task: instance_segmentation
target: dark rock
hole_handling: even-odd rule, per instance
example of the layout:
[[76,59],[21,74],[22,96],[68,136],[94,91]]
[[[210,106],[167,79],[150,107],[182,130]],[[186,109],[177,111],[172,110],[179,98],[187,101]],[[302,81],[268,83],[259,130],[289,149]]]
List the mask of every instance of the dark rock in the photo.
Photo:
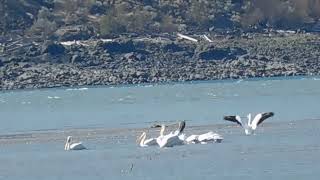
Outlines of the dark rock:
[[135,47],[132,41],[133,40],[128,40],[130,41],[110,42],[103,43],[105,44],[103,45],[106,50],[110,53],[126,53],[133,52],[135,51]]
[[161,49],[165,52],[176,52],[184,50],[183,49],[183,48],[174,43],[169,43],[171,44],[167,44]]
[[208,46],[210,47],[205,47],[204,50],[200,50],[200,54],[199,52],[198,55],[199,59],[208,60],[223,60],[232,59],[236,59],[236,57],[241,56],[248,53],[246,52],[248,51],[241,49],[243,48],[216,48],[212,46]]
[[289,61],[290,59],[290,57],[288,55],[284,55],[282,58],[284,59],[282,60]]
[[230,53],[231,52],[229,48],[225,48],[227,49],[211,49],[207,51],[201,52],[199,54],[199,58],[205,60],[222,60],[228,58],[228,57]]
[[65,49],[63,45],[56,43],[55,43],[51,41],[49,41],[45,42],[42,46],[42,50],[41,52],[42,54],[46,53],[49,53],[51,55],[60,55],[64,53],[65,51]]
[[138,54],[131,52],[132,53],[128,53],[124,54],[123,58],[121,59],[127,61],[127,62],[142,61],[143,61],[147,58],[142,54]]
[[96,2],[91,6],[90,11],[89,9],[90,14],[99,15],[103,14],[105,13],[107,9],[101,2],[98,1]]
[[41,53],[40,49],[36,46],[33,45],[29,47],[26,53],[26,56],[33,57],[40,55]]
[[58,37],[59,41],[65,41],[82,40],[86,40],[90,38],[90,37],[94,35],[94,29],[91,27],[84,25],[78,25],[76,26],[69,26],[63,27],[57,30],[54,35],[57,37]]
[[229,17],[224,14],[222,14],[216,17],[214,17],[214,21],[213,22],[214,28],[224,29],[222,30],[225,31],[227,30],[225,29],[232,29],[234,27],[234,23]]

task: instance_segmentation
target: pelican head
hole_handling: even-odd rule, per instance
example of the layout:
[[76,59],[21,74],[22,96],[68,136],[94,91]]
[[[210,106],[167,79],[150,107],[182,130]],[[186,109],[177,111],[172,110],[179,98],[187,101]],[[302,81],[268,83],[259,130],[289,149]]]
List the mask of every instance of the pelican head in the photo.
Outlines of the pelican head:
[[72,136],[68,136],[67,138],[67,142],[70,143],[71,143],[72,139]]
[[163,123],[161,126],[160,132],[160,136],[164,136],[165,126]]
[[179,128],[178,129],[179,133],[182,133],[186,125],[185,121],[183,120],[184,121],[180,121],[179,124]]

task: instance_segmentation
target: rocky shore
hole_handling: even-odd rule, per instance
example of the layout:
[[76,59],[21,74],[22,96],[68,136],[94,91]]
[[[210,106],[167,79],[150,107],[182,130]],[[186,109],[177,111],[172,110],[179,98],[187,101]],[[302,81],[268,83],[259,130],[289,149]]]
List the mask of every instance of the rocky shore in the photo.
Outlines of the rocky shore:
[[91,39],[84,41],[73,41],[69,42],[55,41],[36,42],[31,39],[24,38],[3,40],[0,49],[0,90],[33,88],[68,87],[76,86],[151,83],[203,80],[230,79],[257,77],[291,76],[302,75],[320,75],[320,38],[319,34],[302,33],[282,31],[258,33],[226,34],[222,35],[216,34],[207,34],[211,42],[203,38],[203,34],[188,34],[199,41],[195,42],[185,39],[179,39],[176,34],[160,34],[147,36],[138,36],[131,34],[118,36],[111,39]]

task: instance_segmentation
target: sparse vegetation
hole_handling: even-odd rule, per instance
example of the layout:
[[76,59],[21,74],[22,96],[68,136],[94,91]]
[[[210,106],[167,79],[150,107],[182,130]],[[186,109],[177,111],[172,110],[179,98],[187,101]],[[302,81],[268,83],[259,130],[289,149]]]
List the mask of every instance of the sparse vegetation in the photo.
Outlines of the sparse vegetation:
[[3,35],[5,32],[6,28],[5,13],[5,5],[4,0],[0,0],[0,33],[1,31],[0,35]]
[[38,16],[34,23],[29,30],[28,33],[32,35],[35,35],[42,38],[43,40],[48,39],[50,35],[51,35],[56,31],[58,27],[55,21],[53,21],[54,17],[53,18],[51,11],[46,8],[43,7],[43,8],[39,10]]
[[162,32],[167,32],[169,33],[177,31],[178,28],[174,21],[174,18],[173,17],[168,15],[164,15],[161,19],[159,26],[159,31]]
[[190,21],[193,22],[199,26],[208,26],[210,20],[209,17],[210,12],[209,9],[209,3],[206,1],[202,1],[192,0],[191,2],[191,6],[189,12],[190,10]]
[[63,18],[65,23],[68,24],[76,24],[83,23],[88,21],[87,18],[89,14],[90,10],[90,9],[96,1],[97,0],[62,0],[64,1],[59,0],[57,1],[56,2],[54,7],[55,12]]
[[115,10],[112,9],[108,11],[108,13],[104,16],[103,16],[100,22],[100,32],[102,35],[106,35],[114,33],[120,33],[125,31],[125,28],[118,20],[117,14]]
[[[104,35],[122,33],[136,33],[173,32],[178,30],[187,31],[207,31],[212,27],[220,27],[237,28],[259,26],[267,26],[277,28],[302,28],[307,24],[311,24],[319,21],[320,15],[320,0],[227,0],[223,1],[219,0],[166,0],[148,1],[126,0],[49,0],[0,0],[0,34],[10,33],[10,31],[17,30],[37,34],[43,31],[44,37],[46,37],[55,30],[68,26],[81,25],[95,28],[95,32],[99,32]],[[44,18],[40,18],[42,9],[47,9],[50,16],[49,22]]]
[[252,1],[247,1],[243,7],[245,11],[242,16],[241,21],[240,21],[242,25],[247,26],[261,24],[267,24],[271,26],[283,28],[294,28],[301,27],[303,24],[312,23],[318,20],[320,16],[320,0],[267,0],[269,1],[261,0],[250,0]]
[[[141,1],[133,0],[0,0],[0,75],[3,79],[0,83],[0,89],[32,88],[68,86],[151,83],[174,81],[206,80],[232,78],[263,77],[302,75],[319,75],[319,56],[318,35],[310,33],[292,33],[288,31],[272,31],[271,28],[290,28],[294,29],[303,28],[316,22],[320,16],[319,0],[183,0],[145,0]],[[185,34],[207,34],[214,43],[200,40],[199,36],[191,36],[198,39],[198,43],[188,43],[184,40],[178,41],[170,36],[161,33],[175,33],[179,31]],[[270,27],[268,35],[257,33],[256,29],[265,31],[264,27]],[[231,32],[224,36],[215,36],[207,31],[214,31],[218,33]],[[110,42],[99,39],[111,37],[114,41]],[[248,27],[252,32],[241,32]],[[320,31],[320,24],[313,29]]]

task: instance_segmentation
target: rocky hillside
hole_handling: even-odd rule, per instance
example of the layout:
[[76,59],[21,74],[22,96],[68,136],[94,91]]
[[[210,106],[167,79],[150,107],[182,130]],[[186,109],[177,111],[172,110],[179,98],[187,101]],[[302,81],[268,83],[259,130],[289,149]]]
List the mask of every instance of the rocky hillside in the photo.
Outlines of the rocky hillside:
[[58,43],[49,41],[42,44],[30,44],[12,51],[13,56],[7,56],[0,61],[0,89],[33,88],[71,86],[94,85],[132,84],[143,83],[157,83],[175,81],[208,80],[234,78],[232,79],[255,77],[293,76],[298,75],[320,75],[320,45],[319,36],[310,34],[286,32],[270,32],[265,34],[247,33],[239,37],[232,35],[225,36],[217,35],[210,35],[211,43],[204,39],[202,35],[192,37],[198,39],[198,42],[178,39],[174,36],[154,36],[144,37],[138,36],[129,38],[125,36],[113,39],[106,39]]
[[320,0],[254,0],[250,1],[242,0],[183,0],[159,0],[155,1],[113,0],[0,0],[0,89],[36,88],[49,87],[92,85],[151,83],[175,81],[208,80],[217,79],[301,75],[315,75],[319,74],[320,41],[317,32],[320,28],[318,4]]
[[183,32],[216,31],[216,32],[236,29],[249,30],[256,30],[260,28],[267,28],[297,29],[312,30],[312,27],[317,24],[320,17],[320,0],[239,0],[143,0],[44,0],[1,0],[0,7],[0,34],[16,34],[32,36],[42,36],[41,38],[59,39],[64,32],[71,29],[81,31],[84,36],[68,37],[70,39],[75,38],[82,39],[95,37],[101,35],[108,36],[116,34],[131,33],[143,34],[177,32],[175,31]]

